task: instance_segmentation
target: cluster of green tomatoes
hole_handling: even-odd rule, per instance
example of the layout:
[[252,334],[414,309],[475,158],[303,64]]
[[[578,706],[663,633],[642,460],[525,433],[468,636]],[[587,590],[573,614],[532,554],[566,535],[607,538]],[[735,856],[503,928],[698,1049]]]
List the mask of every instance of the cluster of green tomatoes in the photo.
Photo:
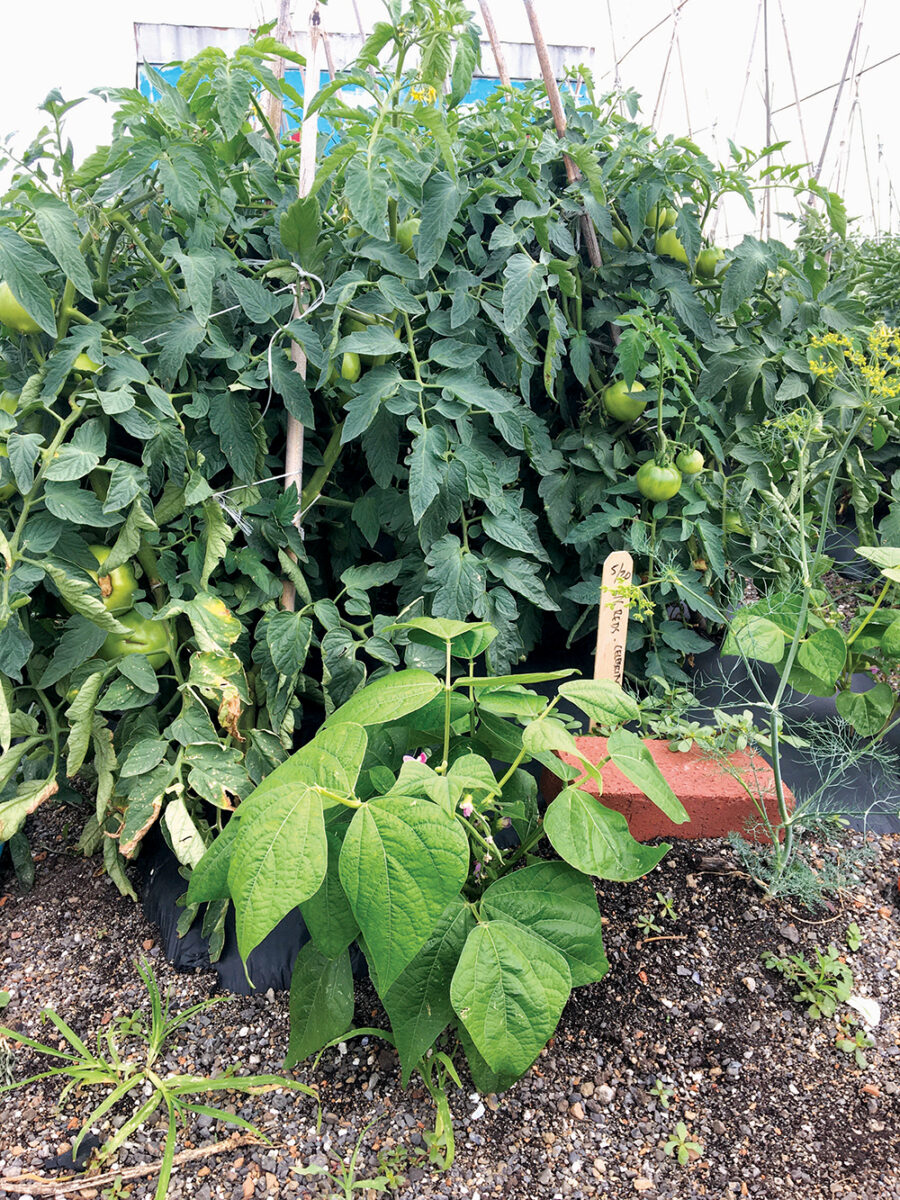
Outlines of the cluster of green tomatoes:
[[[635,476],[638,489],[645,498],[655,501],[665,501],[673,498],[680,489],[684,475],[697,475],[704,469],[705,462],[703,454],[697,448],[682,448],[676,455],[674,462],[661,463],[652,458],[641,465]],[[648,402],[639,394],[645,392],[644,386],[636,380],[630,389],[623,378],[609,385],[601,395],[605,410],[612,418],[624,424],[631,423],[642,414]]]

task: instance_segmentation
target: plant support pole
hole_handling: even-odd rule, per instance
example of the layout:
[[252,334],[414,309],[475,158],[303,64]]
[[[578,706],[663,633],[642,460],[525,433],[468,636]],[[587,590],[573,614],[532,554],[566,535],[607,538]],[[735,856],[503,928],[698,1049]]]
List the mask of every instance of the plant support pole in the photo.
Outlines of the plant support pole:
[[479,0],[483,21],[491,46],[501,83],[505,89],[511,88],[511,81],[499,38],[489,5],[487,0]]
[[[276,39],[282,44],[286,46],[291,35],[291,0],[280,0],[279,14],[275,33]],[[283,98],[281,94],[269,93],[268,97],[267,114],[268,121],[276,136],[280,138],[283,115]],[[273,72],[279,80],[283,79],[286,67],[285,60],[280,57],[273,63]]]
[[[304,75],[304,118],[301,128],[301,146],[299,166],[298,193],[301,199],[309,194],[315,177],[318,118],[314,115],[308,118],[305,114],[318,89],[319,72],[318,63],[321,39],[318,8],[316,4],[311,15],[309,29],[309,44]],[[285,489],[296,488],[298,507],[293,523],[300,529],[302,517],[300,502],[303,478],[304,428],[298,419],[288,414],[286,430],[285,475]],[[305,380],[308,361],[299,343],[292,339],[289,351],[295,368]],[[295,586],[288,580],[284,580],[282,594],[282,607],[293,612],[296,596]],[[295,295],[292,319],[300,317],[300,298]]]
[[[564,138],[566,131],[566,121],[558,85],[553,71],[545,41],[541,29],[533,0],[523,0],[528,17],[557,133],[560,138]],[[581,217],[582,229],[591,265],[596,268],[602,267],[602,258],[595,228],[588,214],[584,212]],[[564,154],[564,163],[569,182],[574,182],[581,178],[580,170],[568,155]]]

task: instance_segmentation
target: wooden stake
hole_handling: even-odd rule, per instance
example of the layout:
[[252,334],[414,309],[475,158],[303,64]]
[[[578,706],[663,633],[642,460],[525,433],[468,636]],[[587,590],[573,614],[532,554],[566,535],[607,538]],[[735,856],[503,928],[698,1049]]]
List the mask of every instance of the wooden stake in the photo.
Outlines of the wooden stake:
[[820,156],[814,172],[814,178],[818,181],[822,171],[826,154],[833,130],[836,116],[842,96],[844,85],[849,77],[850,65],[852,61],[857,40],[861,32],[863,15],[865,8],[865,0],[863,0],[851,40],[840,83],[837,90]]
[[[546,44],[543,37],[533,0],[523,0],[528,17],[556,129],[559,137],[564,137],[567,125],[558,86],[551,64]],[[591,263],[595,268],[602,266],[602,258],[595,228],[588,214],[584,212],[581,217],[582,230]],[[564,154],[564,164],[569,181],[574,182],[582,177],[579,169],[570,157]]]
[[[311,16],[309,28],[309,45],[304,76],[304,118],[301,129],[301,144],[298,185],[298,193],[301,198],[309,194],[315,177],[318,116],[306,117],[310,103],[319,89],[319,56],[321,37],[317,5]],[[295,486],[298,498],[298,509],[293,523],[299,528],[301,523],[301,511],[299,505],[302,489],[303,475],[304,427],[296,418],[288,414],[287,421],[285,463],[285,490]],[[302,377],[306,379],[307,359],[299,343],[292,339],[290,349],[291,357],[295,367]],[[294,585],[289,581],[284,581],[282,593],[282,607],[292,611],[295,606],[296,594]],[[294,300],[293,319],[300,317],[299,297]]]
[[[291,35],[291,0],[280,0],[278,21],[275,33],[276,39],[284,45],[288,45],[288,40]],[[276,137],[280,138],[283,115],[283,99],[281,95],[270,93],[268,97],[267,108],[267,116],[271,127],[275,133]],[[273,65],[273,72],[279,80],[284,78],[286,64],[284,58],[278,58]]]
[[594,680],[611,680],[621,685],[624,677],[625,648],[630,600],[621,593],[631,583],[633,575],[633,558],[627,551],[616,551],[607,556],[603,566],[594,672]]
[[501,84],[507,89],[512,86],[505,59],[489,5],[487,0],[479,0],[485,28],[491,45]]

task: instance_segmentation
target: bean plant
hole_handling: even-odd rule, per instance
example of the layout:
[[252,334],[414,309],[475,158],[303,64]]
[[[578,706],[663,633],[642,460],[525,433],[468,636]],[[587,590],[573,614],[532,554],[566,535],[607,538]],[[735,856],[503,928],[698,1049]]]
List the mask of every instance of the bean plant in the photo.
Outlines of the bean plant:
[[[602,783],[603,766],[610,760],[675,822],[688,818],[640,738],[623,727],[637,716],[636,702],[614,682],[564,679],[569,673],[476,674],[475,665],[499,634],[491,624],[416,617],[399,625],[404,638],[433,652],[441,674],[410,667],[371,682],[329,717],[320,731],[248,796],[193,871],[187,902],[234,902],[238,947],[244,960],[285,915],[298,905],[311,935],[297,956],[291,985],[289,1065],[319,1050],[351,1028],[355,994],[348,946],[357,941],[386,1011],[406,1081],[415,1067],[429,1078],[428,1057],[447,1030],[459,1038],[479,1090],[501,1091],[525,1073],[553,1033],[572,988],[601,980],[608,969],[593,878],[633,880],[654,869],[669,847],[635,842],[623,817],[583,789],[585,776]],[[611,730],[605,757],[598,763],[583,756],[563,712],[566,704]],[[535,779],[527,764],[540,765],[563,780],[562,789],[541,817]],[[550,701],[532,689],[533,683],[557,685]]]

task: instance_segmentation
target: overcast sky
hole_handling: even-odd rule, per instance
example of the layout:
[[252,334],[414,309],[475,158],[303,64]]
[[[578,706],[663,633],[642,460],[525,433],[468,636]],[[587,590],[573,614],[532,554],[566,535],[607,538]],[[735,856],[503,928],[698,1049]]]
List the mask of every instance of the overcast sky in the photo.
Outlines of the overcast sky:
[[[641,92],[643,113],[664,132],[691,134],[714,157],[726,156],[729,137],[745,146],[762,147],[765,141],[763,0],[537,0],[547,42],[582,46],[597,75],[610,87],[616,82]],[[774,140],[788,140],[787,161],[819,161],[837,92],[834,87],[801,105],[803,128],[796,116],[794,81],[800,98],[836,83],[842,77],[861,5],[864,9],[862,31],[834,121],[821,176],[822,182],[843,192],[861,229],[899,232],[900,212],[890,176],[900,192],[900,130],[896,100],[900,78],[900,0],[768,0],[770,89]],[[53,86],[74,98],[101,84],[134,85],[136,64],[134,22],[245,26],[276,16],[278,0],[45,0],[36,6],[6,2],[0,13],[0,134],[19,130],[18,145],[40,124],[34,108]],[[80,157],[108,136],[108,110],[95,98],[72,115],[69,128]],[[503,40],[530,41],[529,27],[520,0],[489,0]],[[321,12],[326,27],[333,32],[356,30],[352,0],[332,0]],[[760,223],[730,207],[716,233],[729,244]],[[358,0],[368,28],[382,11],[378,0]],[[295,25],[306,26],[310,6],[299,0],[294,5]],[[788,231],[775,216],[771,233],[782,236]],[[776,207],[787,208],[791,199],[781,196]],[[790,42],[793,77],[785,42]]]

